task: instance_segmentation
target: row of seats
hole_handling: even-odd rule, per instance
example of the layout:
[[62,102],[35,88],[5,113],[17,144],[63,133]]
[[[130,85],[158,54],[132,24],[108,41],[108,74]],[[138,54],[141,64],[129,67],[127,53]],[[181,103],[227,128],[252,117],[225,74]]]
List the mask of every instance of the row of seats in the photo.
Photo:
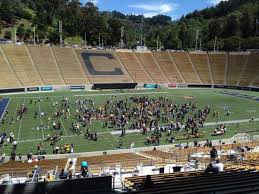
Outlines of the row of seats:
[[152,175],[150,180],[153,182],[153,186],[146,186],[142,187],[142,184],[145,177],[130,177],[125,179],[125,184],[128,189],[137,190],[135,191],[127,193],[146,193],[144,194],[153,193],[174,193],[189,194],[193,194],[200,193],[198,194],[209,193],[248,193],[253,192],[255,193],[259,191],[258,181],[259,179],[259,171],[235,170],[230,170],[221,173],[215,174],[206,174],[202,172],[179,173]]
[[[133,170],[138,164],[149,165],[151,164],[151,160],[142,156],[132,153],[126,153],[124,154],[119,154],[105,155],[95,156],[81,157],[77,159],[77,166],[76,170],[79,171],[80,169],[80,165],[83,160],[87,161],[89,165],[89,170],[93,173],[98,173],[100,172],[102,168],[107,167],[115,168],[118,164],[119,166],[126,170]],[[56,166],[58,166],[59,170],[60,170],[65,167],[67,160],[68,159],[56,159],[52,160],[41,160],[38,162],[29,163],[25,162],[17,161],[11,161],[4,163],[0,165],[0,175],[7,174],[22,175],[26,172],[33,170],[34,166],[37,165],[45,172],[51,170],[55,170]]]
[[228,53],[182,52],[168,52],[170,51],[159,52],[107,51],[98,51],[67,48],[28,46],[4,45],[0,47],[0,75],[3,81],[0,84],[0,88],[8,88],[26,86],[53,85],[77,85],[93,83],[130,83],[134,82],[139,83],[157,83],[161,84],[174,83],[234,85],[249,86],[259,86],[259,70],[258,68],[259,54],[253,53]]

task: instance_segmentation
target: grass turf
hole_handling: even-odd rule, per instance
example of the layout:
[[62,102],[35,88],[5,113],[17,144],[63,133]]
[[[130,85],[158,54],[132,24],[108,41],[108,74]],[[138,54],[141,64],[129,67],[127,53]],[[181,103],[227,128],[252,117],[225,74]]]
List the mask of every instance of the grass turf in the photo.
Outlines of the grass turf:
[[[12,131],[18,141],[17,153],[27,154],[31,150],[36,153],[37,143],[42,142],[48,154],[52,154],[52,148],[49,143],[43,141],[47,134],[53,133],[52,128],[43,130],[39,129],[41,124],[47,125],[47,119],[33,118],[35,112],[45,112],[52,114],[56,109],[53,105],[53,101],[59,103],[58,108],[63,97],[67,97],[71,101],[90,98],[94,100],[95,106],[99,106],[107,100],[112,98],[123,99],[130,96],[148,96],[157,98],[162,96],[173,100],[178,104],[188,103],[190,101],[196,102],[199,108],[205,107],[207,105],[211,106],[211,111],[217,111],[220,113],[218,119],[209,116],[205,122],[212,122],[245,119],[249,119],[253,116],[259,119],[259,102],[252,100],[217,93],[223,89],[190,89],[168,90],[164,89],[162,90],[130,90],[121,92],[119,91],[104,91],[100,92],[96,91],[86,92],[65,92],[43,93],[35,93],[4,96],[11,98],[8,107],[9,114],[4,115],[5,123],[0,125],[0,132],[5,132],[8,134]],[[71,117],[67,120],[62,117],[60,119],[62,126],[63,139],[57,143],[62,146],[66,143],[73,143],[75,152],[99,151],[104,150],[117,149],[119,139],[119,135],[113,135],[110,133],[113,129],[102,127],[103,121],[94,121],[89,128],[98,132],[98,142],[84,139],[85,137],[76,135],[71,129],[71,123],[75,121],[75,115],[76,105],[72,104],[70,109]],[[231,125],[227,126],[228,132],[221,136],[211,136],[214,126],[203,127],[200,130],[204,136],[196,140],[231,138],[235,134],[239,132],[247,132],[251,134],[259,134],[256,130],[258,126],[258,122],[253,123],[245,123],[237,125]],[[128,148],[130,142],[135,141],[135,147],[140,147],[145,146],[146,136],[139,133],[129,133],[122,137],[123,144],[123,148]],[[13,125],[8,124],[11,117],[15,118],[16,112],[24,103],[28,110],[21,121],[16,121]],[[11,145],[0,147],[0,152],[4,152],[8,154],[11,152]],[[186,137],[184,132],[174,132],[173,137],[180,138]],[[30,99],[40,98],[42,102],[35,104],[30,104]],[[166,138],[165,134],[160,140],[160,144],[166,144]],[[254,92],[245,92],[241,92],[249,95],[258,96],[259,94]],[[225,116],[227,106],[231,112],[230,116]],[[181,142],[193,141],[192,138],[187,140],[179,140],[176,142]],[[187,97],[192,97],[192,99],[186,98]],[[248,132],[254,130],[256,132]],[[59,131],[54,131],[58,133]]]

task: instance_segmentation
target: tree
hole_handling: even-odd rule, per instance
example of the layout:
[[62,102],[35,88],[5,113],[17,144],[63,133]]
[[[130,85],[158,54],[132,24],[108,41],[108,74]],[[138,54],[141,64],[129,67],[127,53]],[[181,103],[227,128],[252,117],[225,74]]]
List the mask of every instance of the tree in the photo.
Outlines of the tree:
[[180,29],[179,34],[178,36],[182,43],[182,46],[185,47],[186,45],[187,29],[186,25],[183,21],[180,25]]
[[223,49],[229,51],[238,50],[238,48],[241,48],[242,44],[242,39],[240,37],[236,36],[234,36],[224,39],[224,45]]
[[5,31],[4,38],[7,39],[11,39],[11,32],[9,31]]
[[19,39],[23,40],[25,35],[25,31],[24,26],[22,23],[17,29],[17,30],[16,34]]
[[254,25],[255,21],[251,13],[247,12],[244,12],[242,16],[240,21],[240,25],[241,29],[242,37],[246,37],[253,36],[255,31],[254,29]]
[[228,16],[227,15],[226,21],[226,25],[225,23],[223,37],[229,37],[239,35],[240,29],[240,24],[238,16],[236,14],[232,14]]
[[212,20],[209,24],[208,28],[209,34],[209,40],[211,40],[215,38],[215,36],[220,37],[222,32],[222,25],[221,20],[220,22],[217,18],[216,20]]

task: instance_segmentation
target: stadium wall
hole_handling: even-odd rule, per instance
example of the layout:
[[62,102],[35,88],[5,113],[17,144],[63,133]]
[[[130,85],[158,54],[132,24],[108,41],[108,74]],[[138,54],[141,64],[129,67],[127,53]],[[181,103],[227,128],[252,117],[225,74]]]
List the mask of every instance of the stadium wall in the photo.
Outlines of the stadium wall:
[[110,176],[102,176],[104,177],[86,178],[74,179],[68,180],[64,180],[48,182],[31,183],[17,184],[12,184],[0,185],[0,193],[17,194],[67,194],[65,193],[73,194],[77,194],[82,193],[86,194],[90,193],[103,194],[107,194],[112,193],[112,177]]

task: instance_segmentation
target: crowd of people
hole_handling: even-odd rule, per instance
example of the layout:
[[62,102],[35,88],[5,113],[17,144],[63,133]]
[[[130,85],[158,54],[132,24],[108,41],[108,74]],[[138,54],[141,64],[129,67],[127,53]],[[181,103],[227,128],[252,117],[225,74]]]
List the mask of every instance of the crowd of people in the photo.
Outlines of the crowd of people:
[[[147,96],[135,96],[119,98],[115,95],[101,103],[95,104],[94,100],[88,98],[84,99],[70,99],[67,97],[63,97],[59,100],[47,97],[43,100],[53,105],[53,112],[35,111],[33,118],[42,120],[39,127],[34,127],[38,130],[47,131],[47,135],[43,139],[53,147],[53,153],[68,153],[63,149],[65,145],[58,145],[63,138],[64,125],[61,121],[71,122],[70,130],[79,135],[83,135],[88,140],[98,141],[99,137],[97,133],[98,129],[93,129],[93,124],[97,121],[102,123],[103,128],[115,130],[121,130],[121,137],[125,136],[127,132],[131,133],[131,129],[134,133],[138,131],[146,136],[144,143],[148,145],[159,145],[163,136],[167,142],[172,143],[175,141],[174,132],[182,131],[194,138],[200,137],[200,128],[202,128],[211,111],[210,106],[198,107],[197,103],[191,100],[187,103],[178,104],[174,98]],[[23,104],[18,110],[16,116],[19,121],[29,109]],[[14,142],[14,148],[17,144],[10,135],[8,138],[5,133],[0,138],[0,146],[5,142]],[[44,101],[39,98],[31,98],[29,102],[32,106]],[[224,125],[220,125],[214,133],[217,134],[227,132]],[[129,147],[134,147],[134,140],[131,140]],[[213,116],[217,117],[219,113],[214,111]],[[40,153],[45,152],[36,150]]]

